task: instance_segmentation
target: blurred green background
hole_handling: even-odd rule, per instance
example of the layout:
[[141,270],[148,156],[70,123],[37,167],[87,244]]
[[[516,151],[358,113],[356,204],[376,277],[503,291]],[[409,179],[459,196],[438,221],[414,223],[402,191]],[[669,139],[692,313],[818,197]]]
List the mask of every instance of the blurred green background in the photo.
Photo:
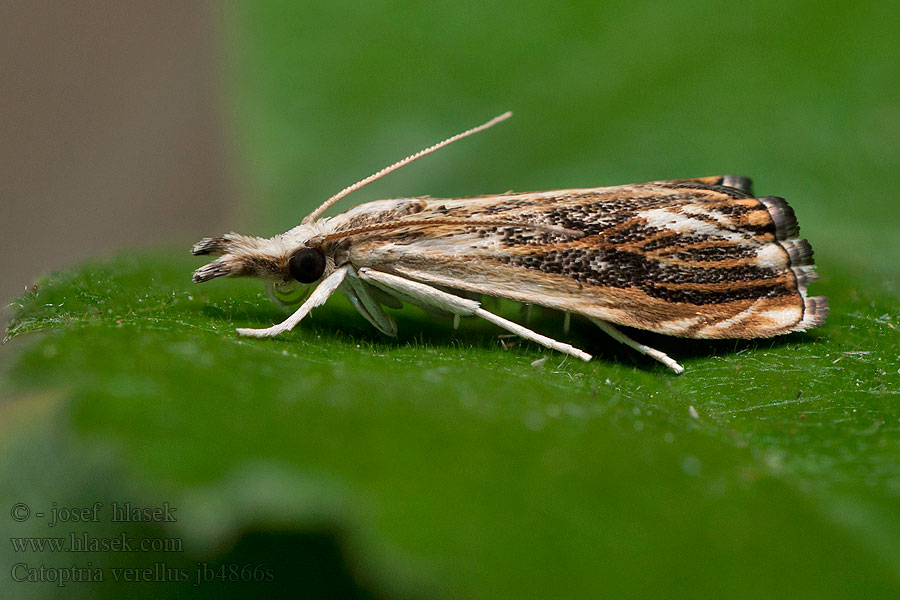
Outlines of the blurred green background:
[[[683,361],[688,372],[677,378],[578,323],[569,339],[598,357],[583,365],[523,343],[505,351],[490,325],[466,322],[459,332],[413,308],[399,312],[400,338],[383,339],[338,297],[287,337],[261,341],[238,340],[233,327],[273,323],[283,317],[253,282],[221,281],[192,287],[189,272],[201,264],[184,251],[195,238],[223,232],[200,229],[177,249],[123,253],[55,273],[18,301],[10,328],[15,353],[4,374],[2,498],[35,506],[121,501],[179,506],[177,524],[129,526],[129,534],[182,538],[186,551],[177,555],[71,555],[5,552],[0,577],[17,561],[63,565],[90,559],[107,570],[106,584],[68,584],[65,592],[83,596],[301,594],[311,597],[505,597],[696,596],[893,597],[900,584],[900,413],[897,171],[900,160],[900,4],[694,2],[235,3],[221,9],[222,97],[240,198],[229,229],[267,236],[287,230],[330,194],[403,156],[509,109],[515,118],[371,185],[339,207],[388,196],[451,196],[578,187],[733,173],[752,176],[757,194],[785,196],[814,248],[822,280],[812,290],[829,295],[833,314],[823,329],[807,335],[747,343],[692,342],[635,334]],[[114,583],[109,569],[153,565],[156,560],[194,575],[198,565],[267,565],[275,581],[245,584],[222,577],[194,587],[174,582]],[[4,591],[19,597],[55,597],[57,585],[3,580]],[[10,536],[53,535],[33,519],[5,524]],[[559,314],[541,313],[536,328],[562,337]],[[92,535],[116,535],[122,527],[106,522],[89,525]],[[500,302],[495,310],[519,319],[517,306]]]

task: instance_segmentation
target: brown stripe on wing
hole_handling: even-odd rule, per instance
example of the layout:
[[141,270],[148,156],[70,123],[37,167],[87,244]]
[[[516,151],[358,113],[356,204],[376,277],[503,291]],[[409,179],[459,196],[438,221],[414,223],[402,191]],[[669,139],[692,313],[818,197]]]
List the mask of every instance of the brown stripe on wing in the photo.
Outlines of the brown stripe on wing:
[[[698,267],[687,262],[676,265],[667,264],[646,254],[624,251],[610,247],[579,247],[562,241],[553,248],[542,248],[524,252],[517,248],[495,257],[499,263],[568,277],[585,286],[626,289],[639,289],[650,296],[672,302],[688,302],[700,306],[753,297],[769,297],[795,293],[794,278],[786,271],[755,266],[747,259],[734,259],[732,267]],[[704,287],[705,284],[715,284],[714,288]]]
[[431,214],[447,217],[493,218],[561,227],[585,233],[577,239],[531,228],[450,226],[411,230],[414,236],[357,240],[350,254],[354,264],[381,269],[430,283],[575,312],[621,324],[684,337],[723,338],[766,337],[819,326],[828,310],[824,297],[806,298],[806,285],[815,280],[811,249],[805,240],[793,239],[797,232],[794,214],[782,199],[749,197],[750,181],[739,177],[716,177],[584,190],[575,190],[451,200],[426,199],[428,206],[416,218]]

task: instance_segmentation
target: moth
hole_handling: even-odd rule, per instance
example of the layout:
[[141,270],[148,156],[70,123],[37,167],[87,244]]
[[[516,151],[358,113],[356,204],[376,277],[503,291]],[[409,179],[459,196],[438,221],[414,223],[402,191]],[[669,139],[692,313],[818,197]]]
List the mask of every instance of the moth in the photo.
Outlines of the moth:
[[[320,216],[332,205],[349,194],[419,158],[510,117],[509,112],[412,155],[336,193],[291,230],[268,239],[234,233],[203,239],[192,247],[193,254],[220,257],[193,272],[194,283],[225,276],[262,278],[276,303],[303,303],[283,322],[264,329],[236,329],[241,336],[271,337],[290,330],[337,291],[341,291],[368,322],[381,332],[394,337],[398,327],[383,307],[399,308],[404,301],[453,316],[455,325],[461,316],[478,316],[520,337],[587,361],[592,355],[485,310],[477,299],[486,295],[559,310],[588,318],[613,338],[681,373],[684,368],[667,354],[633,340],[615,326],[620,325],[683,338],[764,338],[822,326],[828,311],[826,297],[807,295],[807,286],[816,279],[810,243],[798,237],[799,228],[792,208],[780,196],[753,197],[750,178],[738,176],[705,177],[606,187],[440,199],[428,197],[400,198],[368,202],[331,218]],[[300,287],[316,284],[315,288],[291,300]]]

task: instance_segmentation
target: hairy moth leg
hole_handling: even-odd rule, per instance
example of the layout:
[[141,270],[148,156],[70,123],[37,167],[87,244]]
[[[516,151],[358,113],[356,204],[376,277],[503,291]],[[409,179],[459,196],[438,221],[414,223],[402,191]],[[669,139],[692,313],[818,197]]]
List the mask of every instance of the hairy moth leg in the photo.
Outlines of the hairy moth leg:
[[358,275],[363,281],[415,304],[430,306],[460,316],[476,316],[484,319],[523,338],[557,351],[571,355],[586,361],[591,360],[591,355],[570,345],[549,338],[511,321],[505,319],[483,309],[479,302],[450,294],[421,283],[367,268],[361,268]]
[[667,366],[677,374],[681,374],[685,368],[666,354],[660,351],[639,343],[624,334],[609,323],[599,319],[591,318],[591,320],[606,333],[618,341],[629,346],[641,353],[651,357]]
[[385,313],[380,303],[374,298],[369,285],[359,279],[355,269],[350,267],[346,278],[341,285],[341,290],[363,317],[382,333],[391,337],[397,337],[397,326],[395,321]]
[[299,308],[283,322],[268,328],[259,329],[245,328],[237,328],[237,333],[242,336],[253,337],[273,337],[292,329],[313,309],[321,305],[338,289],[352,267],[345,265],[337,269],[322,281]]

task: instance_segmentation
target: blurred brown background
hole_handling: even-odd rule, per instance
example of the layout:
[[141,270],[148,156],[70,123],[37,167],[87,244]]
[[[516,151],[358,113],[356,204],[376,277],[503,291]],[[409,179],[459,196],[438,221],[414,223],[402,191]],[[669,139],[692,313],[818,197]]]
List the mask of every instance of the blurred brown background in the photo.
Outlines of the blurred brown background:
[[233,195],[221,99],[222,64],[217,42],[222,18],[214,4],[207,2],[124,2],[103,0],[88,2],[5,2],[0,5],[0,239],[0,303],[5,304],[42,273],[118,247],[189,239],[235,225],[227,213]]

